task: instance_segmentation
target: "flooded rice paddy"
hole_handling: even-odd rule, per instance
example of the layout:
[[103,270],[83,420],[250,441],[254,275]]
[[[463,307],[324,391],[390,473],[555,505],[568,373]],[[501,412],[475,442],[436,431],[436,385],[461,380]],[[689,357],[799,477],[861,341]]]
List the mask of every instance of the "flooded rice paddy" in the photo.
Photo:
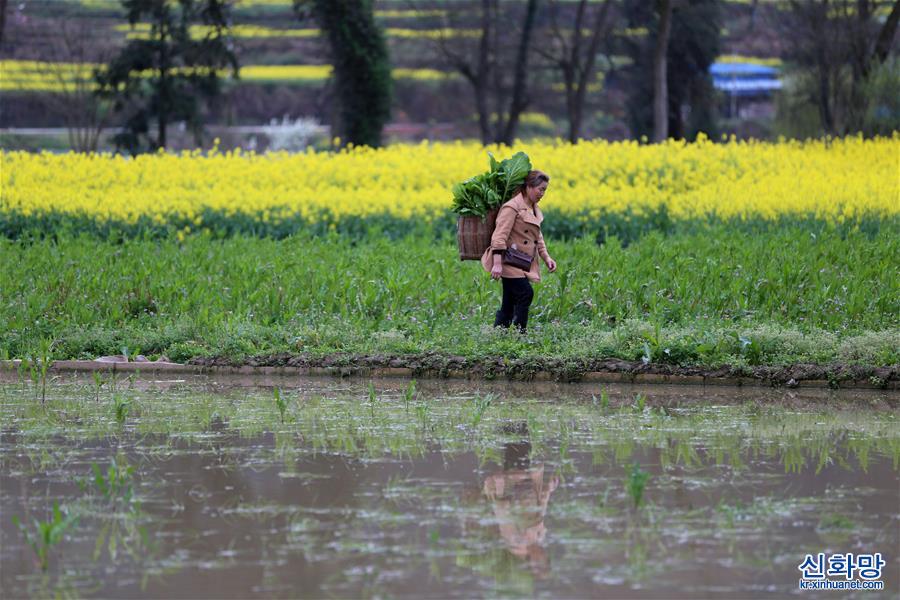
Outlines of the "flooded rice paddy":
[[798,391],[491,383],[307,380],[138,380],[107,376],[60,376],[46,388],[8,378],[0,383],[0,563],[2,597],[56,596],[225,598],[230,597],[674,597],[823,596],[829,593],[798,591],[799,565],[807,554],[882,553],[884,590],[855,592],[864,597],[896,597],[900,584],[900,441],[895,394],[822,392],[804,397]]

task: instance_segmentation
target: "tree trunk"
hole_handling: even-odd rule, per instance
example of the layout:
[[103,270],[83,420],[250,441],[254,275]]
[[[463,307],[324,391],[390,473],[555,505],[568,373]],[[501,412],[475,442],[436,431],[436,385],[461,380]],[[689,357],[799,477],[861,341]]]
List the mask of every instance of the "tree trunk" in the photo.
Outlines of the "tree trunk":
[[569,127],[568,138],[571,143],[575,143],[580,129],[580,123],[581,117],[578,105],[576,71],[580,62],[581,32],[584,16],[587,6],[587,0],[580,0],[576,12],[576,16],[573,29],[573,40],[571,49],[568,56],[564,56],[560,62],[565,86],[567,111]]
[[482,144],[486,146],[490,144],[493,136],[491,131],[489,109],[487,101],[487,92],[486,88],[482,83],[473,87],[475,97],[476,107],[478,113],[480,137]]
[[158,143],[157,145],[159,149],[165,149],[167,142],[167,126],[166,115],[164,109],[161,109],[158,116]]
[[869,0],[857,0],[856,7],[856,19],[852,26],[849,37],[850,59],[851,71],[854,87],[857,87],[864,76],[866,68],[865,64],[869,59],[869,44],[868,37],[869,22],[871,15]]
[[657,5],[660,17],[659,30],[655,52],[653,69],[654,77],[654,142],[663,142],[668,136],[668,104],[667,81],[667,50],[671,27],[672,0],[659,0]]
[[490,110],[488,105],[487,90],[488,77],[490,76],[490,42],[492,18],[491,9],[491,0],[482,0],[482,30],[479,48],[477,70],[473,78],[473,86],[479,121],[479,126],[482,144],[487,146],[493,139],[491,128]]
[[568,138],[571,143],[576,142],[580,129],[580,124],[581,116],[578,104],[578,93],[573,66],[570,64],[563,69],[563,76],[566,92],[566,104],[569,123]]
[[7,6],[7,0],[0,0],[0,44],[2,44],[4,34],[6,18]]
[[848,90],[849,98],[845,99],[846,111],[844,115],[843,131],[844,135],[851,129],[861,129],[866,109],[866,103],[863,93],[862,85],[867,69],[866,64],[870,61],[869,36],[871,9],[869,0],[856,0],[855,20],[847,19],[849,31],[848,42],[850,67],[851,71],[852,83]]
[[167,110],[170,97],[170,92],[168,88],[169,83],[167,78],[169,65],[168,63],[167,42],[165,32],[165,27],[161,25],[160,34],[160,81],[158,95],[159,100],[158,121],[158,133],[157,144],[158,148],[166,149],[167,139],[166,131],[168,115]]
[[834,120],[831,108],[829,76],[827,69],[824,65],[820,64],[818,71],[818,88],[819,96],[818,107],[823,128],[827,134],[834,134]]
[[534,24],[537,5],[537,0],[529,0],[526,9],[526,13],[515,65],[515,74],[508,118],[504,132],[500,141],[508,145],[512,145],[518,125],[520,116],[527,106],[529,100],[527,92],[528,76],[527,72],[530,40]]
[[879,33],[872,58],[866,63],[865,74],[867,76],[873,67],[881,64],[885,62],[889,55],[893,40],[900,21],[900,0],[895,0],[894,4],[890,13]]
[[314,14],[329,42],[339,109],[338,132],[344,142],[375,147],[380,146],[383,126],[390,117],[392,83],[388,49],[383,32],[375,20],[372,0],[316,0],[312,4]]
[[[825,19],[817,20],[817,24],[821,26],[816,33],[815,46],[815,54],[816,74],[818,81],[818,99],[817,103],[819,111],[821,123],[826,134],[830,135],[835,133],[834,115],[831,109],[831,71],[827,49],[828,42],[824,35],[827,25],[827,17],[823,16],[827,13],[823,11],[821,15]],[[827,10],[827,0],[822,6]]]
[[668,117],[667,136],[679,140],[684,138],[686,130],[682,108],[685,104],[685,94],[688,90],[683,87],[679,88],[673,86],[673,90],[670,91],[667,84],[668,108]]
[[[591,39],[584,62],[581,66],[574,101],[574,106],[570,113],[570,125],[569,138],[572,143],[576,142],[580,134],[586,94],[595,69],[596,57],[599,47],[600,38],[605,29],[605,25],[611,0],[607,0],[597,14],[593,27]],[[581,31],[578,26],[575,31]]]

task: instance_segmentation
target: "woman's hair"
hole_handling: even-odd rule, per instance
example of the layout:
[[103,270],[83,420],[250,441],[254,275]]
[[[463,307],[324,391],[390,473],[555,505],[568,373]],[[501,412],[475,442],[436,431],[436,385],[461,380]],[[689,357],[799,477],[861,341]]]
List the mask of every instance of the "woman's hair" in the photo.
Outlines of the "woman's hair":
[[534,188],[545,182],[549,183],[550,178],[547,174],[539,170],[530,170],[526,176],[524,183],[519,190],[524,196],[527,188]]

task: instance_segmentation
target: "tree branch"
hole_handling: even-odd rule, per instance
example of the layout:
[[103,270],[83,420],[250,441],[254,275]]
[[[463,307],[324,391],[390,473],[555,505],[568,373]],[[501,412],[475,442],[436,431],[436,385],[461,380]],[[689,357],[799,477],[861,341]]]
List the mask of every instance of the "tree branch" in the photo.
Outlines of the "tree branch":
[[873,61],[877,65],[884,63],[888,58],[896,31],[900,22],[900,0],[895,0],[891,11],[879,33],[871,60],[867,62],[865,72],[866,76],[871,70]]

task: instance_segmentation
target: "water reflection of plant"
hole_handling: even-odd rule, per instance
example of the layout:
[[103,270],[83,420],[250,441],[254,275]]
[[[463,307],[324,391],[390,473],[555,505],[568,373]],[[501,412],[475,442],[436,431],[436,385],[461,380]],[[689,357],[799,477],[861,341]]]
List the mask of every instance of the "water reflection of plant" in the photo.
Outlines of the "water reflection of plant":
[[104,516],[101,520],[101,527],[96,538],[93,556],[93,560],[99,560],[105,549],[110,560],[115,563],[119,560],[120,549],[136,562],[146,561],[150,558],[152,547],[147,528],[141,522],[146,517],[140,510],[131,510]]
[[[660,466],[680,465],[690,468],[713,464],[742,469],[753,459],[778,459],[789,473],[812,467],[818,471],[832,465],[847,469],[866,468],[873,455],[889,456],[900,467],[900,442],[894,414],[860,411],[799,413],[740,406],[707,408],[647,407],[641,396],[630,406],[610,408],[603,392],[593,404],[555,403],[477,395],[468,399],[438,401],[417,391],[411,383],[406,391],[380,395],[375,402],[360,402],[358,395],[344,393],[330,397],[309,395],[290,405],[291,420],[285,403],[284,422],[252,393],[217,395],[184,389],[163,393],[130,389],[114,392],[115,417],[111,420],[96,401],[96,388],[86,388],[83,395],[63,386],[49,392],[46,411],[34,406],[12,386],[0,386],[0,418],[28,441],[50,440],[55,434],[71,435],[70,423],[79,422],[79,440],[148,433],[203,444],[212,443],[204,434],[217,424],[248,438],[271,430],[281,440],[295,438],[297,447],[318,452],[337,451],[356,456],[375,457],[390,455],[417,457],[437,445],[445,453],[475,451],[481,462],[493,458],[499,444],[516,436],[502,430],[505,423],[524,422],[536,456],[556,455],[564,468],[571,448],[591,451],[594,464],[631,464],[638,448],[657,447]],[[140,419],[127,418],[137,405],[141,406]]]
[[32,598],[52,598],[63,600],[95,597],[103,587],[102,583],[81,572],[62,569],[57,571],[42,571],[28,578],[26,596]]
[[105,548],[109,557],[113,562],[117,561],[120,549],[135,561],[147,558],[151,547],[148,531],[142,523],[148,518],[141,509],[140,503],[134,498],[134,468],[122,455],[112,457],[108,466],[104,470],[94,462],[91,466],[92,472],[91,476],[76,480],[85,497],[75,505],[76,510],[88,518],[95,518],[100,524],[93,556],[94,560],[98,560]]

